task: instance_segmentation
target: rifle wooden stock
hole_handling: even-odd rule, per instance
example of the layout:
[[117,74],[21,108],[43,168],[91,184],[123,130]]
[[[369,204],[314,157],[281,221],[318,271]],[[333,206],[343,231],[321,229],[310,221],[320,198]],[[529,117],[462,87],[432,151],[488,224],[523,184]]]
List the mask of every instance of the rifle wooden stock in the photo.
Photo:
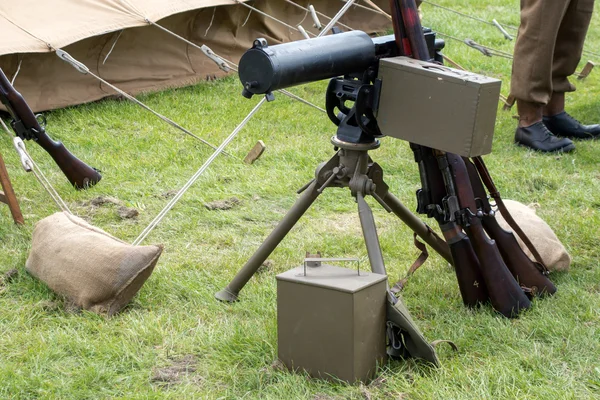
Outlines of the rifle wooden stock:
[[462,299],[464,304],[469,307],[475,307],[488,301],[489,295],[481,271],[481,266],[469,239],[457,224],[451,223],[440,225],[442,230],[444,237],[450,248],[455,267],[455,271]]
[[531,303],[505,264],[494,240],[489,239],[484,230],[480,218],[473,216],[468,216],[469,212],[477,212],[476,203],[465,164],[461,157],[450,152],[437,157],[447,160],[447,166],[451,173],[453,182],[456,189],[460,206],[467,214],[463,227],[470,239],[481,266],[481,270],[490,298],[493,307],[505,317],[516,317],[521,310],[529,308]]
[[18,136],[22,135],[16,127],[17,123],[26,133],[22,139],[32,139],[42,147],[51,156],[67,178],[76,189],[84,189],[92,186],[101,180],[102,176],[99,172],[80,160],[67,150],[65,146],[59,141],[54,141],[46,134],[44,129],[39,123],[36,117],[20,93],[15,90],[0,68],[0,99],[14,120],[12,126]]
[[523,251],[519,245],[513,233],[503,229],[493,215],[489,215],[492,208],[488,200],[486,191],[475,166],[470,160],[463,158],[467,169],[475,197],[481,201],[484,214],[482,221],[485,230],[491,238],[495,240],[498,248],[507,266],[512,274],[521,286],[531,289],[531,294],[541,296],[548,294],[554,294],[557,290],[555,286],[540,270],[535,264]]
[[423,205],[441,209],[446,192],[443,178],[432,150],[428,147],[411,144],[411,148],[415,155],[415,160],[419,165],[422,188],[418,196],[419,201],[427,204],[420,204],[419,212],[425,213],[436,219],[450,248],[460,291],[464,304],[469,307],[474,307],[489,300],[489,296],[480,269],[480,264],[473,249],[468,236],[463,233],[461,228],[453,222],[446,222],[443,215],[431,210],[423,209]]

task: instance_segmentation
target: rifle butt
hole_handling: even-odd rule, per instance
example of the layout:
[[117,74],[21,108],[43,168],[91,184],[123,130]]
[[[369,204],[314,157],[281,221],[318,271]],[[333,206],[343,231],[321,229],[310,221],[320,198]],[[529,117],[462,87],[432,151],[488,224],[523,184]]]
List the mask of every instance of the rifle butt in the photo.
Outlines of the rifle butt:
[[482,221],[484,228],[490,237],[494,239],[503,258],[508,268],[519,284],[531,290],[531,295],[540,297],[554,294],[557,290],[556,286],[536,267],[534,263],[522,250],[512,232],[505,231],[493,216],[485,216]]
[[102,175],[95,169],[89,166],[75,156],[59,141],[53,141],[46,133],[41,133],[36,141],[53,159],[73,186],[78,190],[85,189],[92,187],[102,179]]
[[531,302],[525,294],[520,286],[513,276],[504,262],[498,249],[494,241],[488,238],[485,233],[481,221],[474,219],[469,227],[465,229],[473,244],[473,247],[482,267],[481,271],[490,297],[491,303],[495,310],[508,318],[514,318],[523,310],[530,308]]
[[441,168],[449,168],[452,177],[451,182],[456,189],[462,213],[461,223],[471,242],[481,266],[481,270],[490,298],[493,307],[504,316],[509,318],[516,317],[521,311],[530,307],[531,303],[507,267],[494,241],[486,235],[480,217],[475,214],[478,209],[465,161],[459,155],[449,153],[440,156]]
[[496,219],[492,214],[492,209],[487,198],[487,194],[476,167],[470,160],[463,158],[475,197],[481,201],[484,214],[482,221],[483,227],[487,233],[496,243],[500,253],[506,265],[519,284],[531,290],[530,295],[537,296],[551,295],[555,293],[557,289],[553,283],[537,268],[535,264],[524,252],[519,245],[513,233],[505,230],[501,227]]
[[440,226],[451,251],[458,283],[463,302],[467,307],[474,308],[489,301],[489,296],[481,271],[480,264],[469,239],[455,223],[448,223]]

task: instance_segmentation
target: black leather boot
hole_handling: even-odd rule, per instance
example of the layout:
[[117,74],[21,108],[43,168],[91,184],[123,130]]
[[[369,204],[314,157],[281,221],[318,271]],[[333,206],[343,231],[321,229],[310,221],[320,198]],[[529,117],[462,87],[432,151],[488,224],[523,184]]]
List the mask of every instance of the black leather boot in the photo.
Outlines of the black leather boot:
[[574,139],[587,139],[600,138],[600,125],[597,124],[593,125],[584,125],[572,117],[567,113],[563,111],[563,112],[553,116],[544,116],[543,121],[546,126],[554,135]]
[[518,127],[515,134],[515,143],[536,150],[544,152],[568,152],[574,150],[575,146],[572,141],[566,138],[558,138],[551,133],[544,124],[544,123],[540,121],[528,127]]

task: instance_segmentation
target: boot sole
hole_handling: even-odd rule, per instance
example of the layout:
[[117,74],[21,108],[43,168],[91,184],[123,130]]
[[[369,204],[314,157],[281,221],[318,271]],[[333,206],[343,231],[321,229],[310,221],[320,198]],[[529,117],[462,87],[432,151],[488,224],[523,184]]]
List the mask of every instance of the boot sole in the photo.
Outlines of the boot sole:
[[575,146],[573,143],[566,145],[566,146],[551,150],[545,150],[536,148],[526,144],[521,143],[516,141],[515,143],[519,146],[527,148],[533,150],[537,152],[546,153],[567,153],[572,151],[575,150]]

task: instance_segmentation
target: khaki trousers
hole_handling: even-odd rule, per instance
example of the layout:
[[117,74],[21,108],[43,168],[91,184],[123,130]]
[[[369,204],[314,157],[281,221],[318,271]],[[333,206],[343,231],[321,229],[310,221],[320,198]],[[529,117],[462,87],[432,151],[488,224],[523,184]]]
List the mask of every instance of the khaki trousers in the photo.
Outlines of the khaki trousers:
[[516,99],[546,105],[549,101],[553,92],[570,92],[576,89],[568,80],[568,77],[574,73],[580,60],[587,31],[591,18],[594,4],[594,0],[521,0],[521,22],[515,47],[511,83],[511,93]]

